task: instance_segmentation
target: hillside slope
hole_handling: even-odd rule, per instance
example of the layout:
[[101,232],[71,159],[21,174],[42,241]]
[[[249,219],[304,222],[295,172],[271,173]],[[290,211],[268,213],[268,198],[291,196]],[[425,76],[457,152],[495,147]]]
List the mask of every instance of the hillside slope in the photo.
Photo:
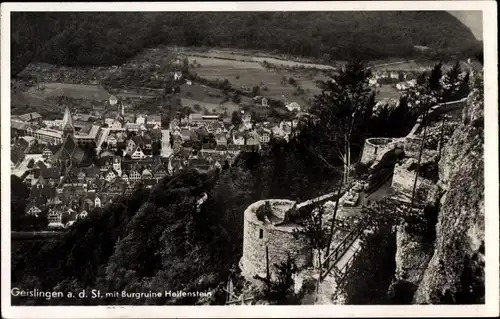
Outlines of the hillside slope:
[[313,57],[322,60],[345,60],[350,58],[379,59],[390,57],[407,57],[415,54],[414,45],[427,46],[439,51],[461,52],[478,44],[472,32],[453,16],[444,11],[410,12],[357,12],[203,12],[91,13],[12,13],[12,74],[17,74],[28,62],[45,62],[70,65],[108,65],[121,63],[144,48],[162,44],[188,46],[222,46],[246,49],[257,49],[293,55]]

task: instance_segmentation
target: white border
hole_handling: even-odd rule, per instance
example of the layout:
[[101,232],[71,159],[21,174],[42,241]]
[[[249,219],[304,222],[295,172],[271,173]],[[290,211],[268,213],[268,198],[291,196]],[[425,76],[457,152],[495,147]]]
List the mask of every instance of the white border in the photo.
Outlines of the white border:
[[[454,317],[475,316],[497,316],[499,312],[499,275],[498,160],[498,136],[497,109],[498,105],[497,88],[497,32],[496,3],[492,1],[366,1],[347,2],[242,2],[130,3],[2,3],[1,12],[1,101],[2,105],[1,124],[1,159],[2,265],[2,316],[6,318],[71,318],[118,317],[122,318],[201,317],[339,317],[369,316],[374,317],[417,316],[425,317],[434,316]],[[11,307],[10,288],[10,118],[10,11],[273,11],[282,10],[291,11],[418,10],[448,10],[456,11],[483,11],[483,21],[485,100],[485,156],[485,208],[487,213],[485,218],[486,256],[486,304],[478,306],[440,306],[436,305],[424,306],[170,306],[145,306],[141,307],[127,306],[71,307]]]

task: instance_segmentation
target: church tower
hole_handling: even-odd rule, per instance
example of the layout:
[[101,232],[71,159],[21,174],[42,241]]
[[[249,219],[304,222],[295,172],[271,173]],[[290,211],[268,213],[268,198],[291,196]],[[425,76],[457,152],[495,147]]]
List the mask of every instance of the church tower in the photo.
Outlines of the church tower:
[[67,137],[68,135],[72,137],[73,138],[74,137],[75,129],[72,120],[72,116],[68,106],[67,105],[63,118],[62,123],[63,139]]

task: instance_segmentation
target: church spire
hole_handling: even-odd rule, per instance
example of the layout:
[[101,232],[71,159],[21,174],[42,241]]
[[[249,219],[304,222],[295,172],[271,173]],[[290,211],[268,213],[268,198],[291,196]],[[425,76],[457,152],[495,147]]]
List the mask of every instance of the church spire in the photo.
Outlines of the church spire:
[[71,135],[72,136],[74,134],[75,130],[72,120],[72,116],[68,106],[66,106],[65,112],[63,117],[62,124],[63,136],[66,137],[67,135]]

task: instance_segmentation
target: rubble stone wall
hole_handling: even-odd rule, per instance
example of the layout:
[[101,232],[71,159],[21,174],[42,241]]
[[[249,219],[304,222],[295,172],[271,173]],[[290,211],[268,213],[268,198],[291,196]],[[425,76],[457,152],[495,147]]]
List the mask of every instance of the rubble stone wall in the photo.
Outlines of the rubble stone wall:
[[[293,229],[297,227],[293,225],[276,226],[272,223],[259,221],[255,216],[256,209],[265,204],[265,201],[259,201],[249,206],[245,212],[243,252],[243,256],[240,262],[240,266],[243,274],[248,281],[255,282],[254,275],[265,277],[266,273],[266,246],[268,247],[269,269],[272,276],[276,274],[276,268],[273,264],[278,264],[286,261],[289,255],[295,262],[298,267],[306,267],[312,265],[312,249],[306,238],[302,238],[296,239],[293,235]],[[274,204],[278,203],[280,205],[270,205],[273,209],[279,207],[282,209],[291,208],[295,202],[287,200],[268,200]],[[262,229],[262,238],[260,238],[260,233]]]
[[393,141],[393,139],[389,138],[370,138],[366,140],[365,141],[365,142],[361,159],[361,163],[366,164],[368,164],[374,161],[375,161],[381,150],[382,149],[383,149]]
[[[410,171],[407,169],[407,165],[395,165],[393,178],[391,186],[393,190],[399,193],[405,194],[411,197],[413,188],[415,181],[416,171]],[[431,181],[423,177],[418,176],[417,180],[417,184],[416,186],[417,192],[421,191],[428,197],[434,194],[434,190],[435,186]]]

